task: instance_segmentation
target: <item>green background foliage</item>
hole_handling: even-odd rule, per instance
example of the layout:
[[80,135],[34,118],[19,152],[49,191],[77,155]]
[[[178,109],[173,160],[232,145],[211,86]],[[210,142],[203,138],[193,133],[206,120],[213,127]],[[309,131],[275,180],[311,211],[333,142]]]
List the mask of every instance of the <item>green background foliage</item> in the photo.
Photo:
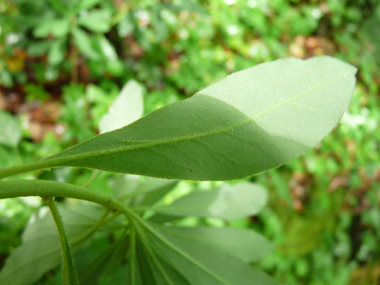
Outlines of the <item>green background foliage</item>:
[[[358,66],[358,81],[350,107],[337,127],[313,150],[279,168],[248,178],[269,190],[269,203],[257,216],[226,221],[218,218],[176,218],[177,225],[246,228],[259,231],[275,244],[276,250],[258,264],[260,268],[286,284],[377,284],[380,275],[379,144],[380,104],[378,94],[380,78],[380,29],[380,4],[375,0],[345,1],[289,1],[241,0],[211,1],[186,0],[170,1],[95,1],[54,1],[2,0],[0,4],[0,106],[1,134],[7,133],[11,125],[13,131],[7,140],[0,139],[0,167],[3,168],[43,158],[97,135],[102,116],[106,114],[125,83],[132,79],[141,84],[144,104],[141,108],[145,114],[171,103],[184,99],[231,73],[264,62],[288,56],[303,58],[325,54],[337,57]],[[37,178],[81,185],[112,195],[127,185],[129,189],[140,189],[141,178],[117,176],[107,173],[95,173],[89,170],[64,168],[38,173],[24,174],[23,178]],[[31,213],[42,206],[37,198],[0,200],[0,265],[22,241],[21,233]],[[147,204],[159,202],[161,210],[191,191],[207,190],[222,186],[220,182],[182,182],[170,192],[164,187],[146,200]],[[115,237],[120,238],[123,233],[108,231],[92,239],[74,256],[91,264],[91,248],[101,253]],[[60,273],[58,269],[45,273],[40,282],[54,283]],[[151,216],[152,220],[173,222],[173,218],[163,214]],[[132,196],[130,204],[142,205]],[[74,201],[61,201],[63,207]],[[104,252],[105,259],[113,254]]]

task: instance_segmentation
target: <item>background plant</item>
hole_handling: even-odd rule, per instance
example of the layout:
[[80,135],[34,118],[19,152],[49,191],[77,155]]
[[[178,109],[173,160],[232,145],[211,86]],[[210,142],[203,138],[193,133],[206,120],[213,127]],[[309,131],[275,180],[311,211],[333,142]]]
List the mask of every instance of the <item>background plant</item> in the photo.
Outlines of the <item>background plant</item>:
[[[10,146],[0,145],[2,168],[24,162],[30,162],[57,152],[75,143],[91,137],[97,132],[99,120],[127,80],[133,78],[141,82],[149,92],[144,92],[144,114],[189,95],[234,71],[262,62],[290,55],[301,57],[330,53],[359,67],[357,88],[349,111],[344,117],[339,127],[318,146],[303,157],[280,168],[251,178],[269,189],[269,206],[256,218],[227,222],[242,227],[252,227],[261,231],[277,245],[278,249],[261,264],[279,279],[291,284],[347,284],[372,284],[378,277],[378,187],[378,139],[376,131],[379,119],[377,38],[379,15],[378,1],[364,1],[355,3],[348,1],[317,1],[313,2],[281,1],[213,1],[209,3],[195,1],[170,4],[153,1],[139,1],[126,5],[118,1],[97,4],[87,10],[110,9],[114,20],[109,31],[103,34],[114,48],[123,66],[123,72],[116,74],[105,71],[104,64],[90,64],[91,60],[78,50],[78,83],[67,87],[72,71],[69,50],[78,49],[73,42],[68,43],[63,62],[53,69],[47,60],[47,51],[40,56],[33,56],[29,44],[56,40],[52,35],[37,39],[33,34],[34,26],[40,23],[43,12],[38,13],[33,27],[22,22],[44,5],[51,18],[61,18],[50,5],[41,0],[42,6],[22,10],[23,1],[1,1],[2,72],[2,79],[0,108],[11,111],[21,124],[23,138],[18,147],[19,156]],[[19,200],[2,200],[2,257],[20,242],[19,233],[29,215],[40,204],[38,200]],[[92,175],[89,170],[62,170],[40,173],[40,178],[55,179],[80,185]],[[108,176],[103,174],[92,183],[92,187],[111,190],[107,183]],[[42,95],[35,101],[41,92],[25,88],[17,82],[25,82],[50,94],[50,98]],[[14,88],[4,88],[8,77],[16,84]],[[97,33],[81,26],[89,38]],[[52,69],[59,71],[57,80],[51,80]],[[32,99],[30,104],[25,104],[25,95]],[[305,232],[312,232],[308,239],[303,239]],[[327,219],[332,223],[325,226]],[[74,12],[78,18],[81,12]]]

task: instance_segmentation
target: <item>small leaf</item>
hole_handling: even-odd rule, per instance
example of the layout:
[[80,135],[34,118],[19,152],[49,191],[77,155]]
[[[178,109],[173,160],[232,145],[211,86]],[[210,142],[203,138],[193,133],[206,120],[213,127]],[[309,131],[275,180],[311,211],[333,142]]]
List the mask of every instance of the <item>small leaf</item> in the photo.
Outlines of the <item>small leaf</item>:
[[97,60],[101,57],[100,56],[97,52],[93,46],[93,43],[91,37],[83,30],[79,28],[75,27],[72,29],[72,33],[75,43],[79,50],[81,52],[85,55],[91,59],[96,60]]
[[33,31],[33,35],[38,38],[44,38],[50,35],[52,35],[58,38],[65,37],[69,33],[70,27],[70,22],[68,18],[63,18],[61,19],[51,19],[42,21]]
[[48,60],[50,64],[55,65],[56,65],[62,62],[65,56],[66,49],[65,48],[66,41],[64,40],[56,40],[51,44],[48,55]]
[[244,182],[231,186],[225,183],[221,188],[208,191],[201,191],[193,192],[183,197],[169,205],[153,208],[154,211],[164,214],[179,216],[214,217],[229,220],[242,218],[254,215],[260,212],[265,205],[268,197],[267,192],[264,188],[256,184]]
[[83,0],[81,1],[80,2],[80,7],[79,11],[80,11],[92,8],[94,6],[100,2],[102,0]]
[[44,161],[45,167],[70,166],[96,168],[109,171],[137,174],[173,179],[222,180],[242,178],[279,166],[301,155],[314,146],[334,128],[349,105],[355,85],[355,67],[329,56],[323,56],[304,60],[290,58],[262,64],[233,74],[202,90],[189,99],[169,105],[150,114],[124,128],[98,136],[49,158]]
[[78,24],[94,32],[99,33],[105,33],[109,31],[111,26],[110,27],[111,14],[108,10],[102,9],[100,10],[91,10],[78,20]]
[[1,144],[12,147],[16,147],[19,143],[21,139],[21,130],[20,125],[16,119],[12,115],[7,112],[0,110],[0,120],[1,124],[0,129],[0,144]]
[[100,121],[99,128],[101,133],[112,131],[119,128],[129,124],[138,119],[143,115],[143,105],[142,88],[136,81],[130,80],[122,89],[119,95],[114,102],[110,108],[108,113],[104,115]]
[[52,43],[50,42],[52,41],[43,41],[37,40],[39,41],[32,41],[28,43],[27,54],[30,56],[35,57],[43,55],[48,52]]
[[115,61],[118,57],[116,51],[114,47],[107,39],[104,35],[96,35],[95,38],[100,50],[104,57],[105,58],[108,60]]

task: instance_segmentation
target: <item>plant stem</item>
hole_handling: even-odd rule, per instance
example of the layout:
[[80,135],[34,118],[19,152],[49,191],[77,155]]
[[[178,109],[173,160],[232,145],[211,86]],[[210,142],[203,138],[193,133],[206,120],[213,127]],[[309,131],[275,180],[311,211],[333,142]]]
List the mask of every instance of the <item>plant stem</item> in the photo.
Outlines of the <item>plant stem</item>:
[[62,284],[69,284],[67,285],[75,284],[79,284],[78,278],[77,276],[73,258],[72,255],[70,245],[63,225],[63,221],[55,201],[54,197],[44,198],[44,200],[48,205],[53,217],[58,230],[61,245],[62,253]]
[[[69,39],[69,46],[70,52],[69,50],[70,56],[70,61],[72,66],[71,75],[71,82],[73,83],[77,83],[78,81],[78,59],[79,55],[75,42],[74,38],[72,34],[70,34]],[[71,28],[74,28],[76,25],[76,16],[74,15],[72,15],[70,19]]]
[[56,197],[65,197],[79,199],[101,204],[110,209],[118,210],[124,214],[129,218],[140,219],[137,215],[125,205],[121,202],[105,194],[95,191],[90,191],[86,188],[70,184],[53,181],[41,180],[13,180],[11,181],[0,181],[0,199],[5,198],[10,198],[26,196]]

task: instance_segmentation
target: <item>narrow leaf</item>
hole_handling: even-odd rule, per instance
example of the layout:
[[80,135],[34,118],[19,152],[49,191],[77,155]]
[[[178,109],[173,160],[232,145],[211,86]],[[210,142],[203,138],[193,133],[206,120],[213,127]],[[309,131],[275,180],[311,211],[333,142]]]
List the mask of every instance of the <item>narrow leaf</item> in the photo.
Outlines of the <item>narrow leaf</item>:
[[165,214],[180,216],[214,217],[229,220],[242,218],[254,215],[258,213],[266,203],[267,199],[267,192],[261,185],[246,182],[242,182],[231,186],[225,183],[221,188],[208,191],[201,191],[193,192],[183,197],[169,205],[153,208],[154,211]]
[[301,155],[314,146],[333,129],[349,105],[355,84],[356,67],[328,56],[323,56],[304,60],[289,58],[259,65],[233,74],[202,90],[189,99],[169,105],[148,115],[124,128],[98,136],[47,159],[42,164],[47,167],[70,166],[96,168],[108,171],[120,172],[175,179],[222,180],[242,178],[276,167]]

